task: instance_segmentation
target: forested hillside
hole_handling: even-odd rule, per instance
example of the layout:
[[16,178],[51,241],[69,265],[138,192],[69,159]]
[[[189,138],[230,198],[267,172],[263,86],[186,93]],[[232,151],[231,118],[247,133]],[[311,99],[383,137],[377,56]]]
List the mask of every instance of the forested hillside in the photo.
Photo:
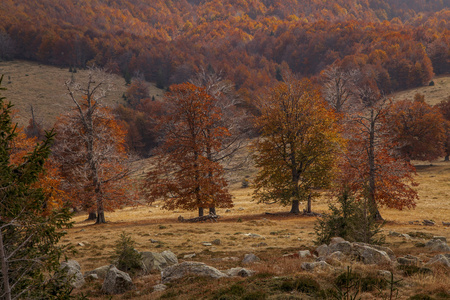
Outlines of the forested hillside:
[[446,73],[450,68],[450,5],[449,0],[410,1],[374,0],[299,1],[295,0],[234,0],[218,1],[187,0],[173,1],[151,0],[96,0],[64,1],[53,0],[33,1],[2,0],[0,7],[0,59],[16,58],[33,60],[54,65],[83,67],[94,64],[129,77],[139,72],[148,80],[157,83],[160,88],[171,84],[184,82],[203,67],[222,71],[249,100],[256,91],[273,83],[283,70],[289,69],[298,74],[310,77],[318,74],[328,66],[338,60],[348,67],[363,67],[376,78],[379,86],[383,91],[388,92],[426,84],[434,74]]

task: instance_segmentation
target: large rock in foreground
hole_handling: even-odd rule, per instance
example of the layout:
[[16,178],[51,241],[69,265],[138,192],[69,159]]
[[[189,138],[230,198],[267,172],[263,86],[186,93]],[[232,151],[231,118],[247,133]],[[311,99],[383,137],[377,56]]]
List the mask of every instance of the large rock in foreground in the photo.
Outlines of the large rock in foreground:
[[74,288],[80,288],[85,284],[85,280],[83,275],[81,272],[81,268],[78,262],[74,260],[69,260],[61,263],[60,270],[60,272],[62,272],[66,274],[68,281],[69,279],[70,285]]
[[111,265],[106,275],[106,277],[103,283],[102,288],[103,291],[108,294],[121,294],[126,292],[135,288],[130,276],[126,273],[117,269],[115,266]]
[[207,277],[216,279],[228,276],[215,268],[206,265],[206,264],[198,262],[184,262],[179,264],[178,264],[165,268],[161,273],[162,283],[166,283],[183,277],[189,275],[194,275],[203,277]]
[[142,259],[143,269],[145,273],[149,273],[155,270],[160,271],[169,266],[177,264],[178,262],[176,255],[170,251],[168,250],[161,253],[151,252],[140,252]]

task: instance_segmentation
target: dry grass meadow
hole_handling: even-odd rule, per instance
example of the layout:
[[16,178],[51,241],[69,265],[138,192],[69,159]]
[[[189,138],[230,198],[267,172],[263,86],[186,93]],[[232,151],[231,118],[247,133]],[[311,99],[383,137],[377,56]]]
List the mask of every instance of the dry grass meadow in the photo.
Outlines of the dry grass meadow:
[[[301,270],[300,264],[312,258],[287,258],[282,255],[306,249],[313,250],[315,217],[286,214],[289,208],[275,205],[258,204],[252,201],[252,187],[242,188],[240,183],[244,178],[251,179],[255,171],[250,168],[229,175],[235,206],[227,213],[223,208],[216,211],[221,217],[218,222],[193,223],[180,223],[177,218],[181,215],[185,218],[196,217],[197,211],[161,211],[161,203],[126,207],[106,214],[107,224],[98,225],[85,221],[87,215],[83,212],[73,217],[74,227],[68,230],[61,243],[72,245],[78,252],[69,258],[79,261],[84,272],[110,263],[115,243],[122,232],[128,233],[136,242],[136,250],[158,252],[170,249],[182,262],[186,254],[197,254],[191,260],[200,261],[223,270],[238,266],[245,253],[254,253],[263,260],[248,267],[256,271],[258,275],[248,278],[229,278],[218,281],[189,277],[175,282],[164,292],[152,292],[152,287],[158,283],[161,275],[157,273],[133,278],[138,289],[127,294],[110,297],[100,292],[101,282],[89,282],[78,294],[82,293],[92,299],[244,299],[243,295],[228,298],[220,295],[229,295],[240,286],[248,293],[246,299],[315,299],[296,292],[272,294],[271,289],[278,281],[288,277],[312,276],[320,283],[322,288],[333,288],[332,283],[337,274],[346,269],[346,263],[336,265],[336,271],[311,273]],[[426,261],[436,254],[416,245],[424,242],[432,236],[445,236],[450,242],[450,227],[443,226],[442,222],[450,222],[450,163],[441,160],[430,163],[416,163],[419,198],[416,209],[403,211],[382,209],[381,213],[387,222],[383,229],[387,245],[398,255],[413,254]],[[33,104],[39,116],[48,126],[53,123],[55,116],[66,110],[71,101],[65,96],[64,81],[72,76],[67,70],[26,62],[11,62],[0,62],[0,74],[5,73],[4,85],[9,90],[2,94],[16,104],[18,120],[23,124],[29,119],[29,104]],[[397,286],[399,290],[398,299],[406,299],[418,293],[430,295],[435,299],[450,299],[450,277],[448,269],[437,270],[431,275],[418,274],[407,277],[399,270],[391,266],[366,266],[354,264],[352,269],[364,274],[374,274],[379,268],[393,271],[395,280],[402,280]],[[435,78],[435,86],[395,94],[395,100],[412,96],[417,92],[425,94],[427,100],[435,104],[450,94],[450,77]],[[117,90],[108,100],[111,105],[120,102],[125,88],[123,78],[116,77]],[[330,199],[324,197],[313,201],[313,211],[326,212]],[[363,299],[388,299],[375,291],[358,294]],[[390,231],[413,234],[412,240],[387,235]],[[424,226],[420,223],[425,219],[436,221],[436,226]],[[220,245],[204,246],[202,242],[209,242],[220,239]],[[85,71],[79,71],[74,75],[81,78],[86,75]],[[151,90],[156,97],[161,96],[161,91]],[[249,237],[248,233],[256,234],[261,237]]]

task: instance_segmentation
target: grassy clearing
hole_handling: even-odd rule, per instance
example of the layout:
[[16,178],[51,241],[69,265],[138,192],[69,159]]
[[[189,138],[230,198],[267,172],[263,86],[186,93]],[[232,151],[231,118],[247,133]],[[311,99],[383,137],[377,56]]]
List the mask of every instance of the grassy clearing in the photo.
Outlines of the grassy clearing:
[[450,97],[450,76],[446,75],[447,76],[440,76],[433,78],[434,86],[425,86],[395,93],[390,96],[395,100],[400,100],[407,99],[411,100],[414,99],[414,95],[417,93],[423,94],[427,103],[433,105],[434,105]]
[[[333,283],[346,268],[346,264],[336,264],[333,272],[308,273],[300,269],[302,261],[312,261],[312,258],[287,258],[282,255],[308,249],[314,250],[314,229],[315,217],[297,216],[286,214],[289,208],[275,205],[259,204],[252,201],[252,187],[242,188],[242,180],[247,179],[251,181],[255,171],[250,165],[244,170],[228,174],[235,206],[228,212],[223,209],[216,210],[221,217],[218,223],[197,223],[193,224],[179,223],[177,219],[180,215],[186,218],[196,217],[197,212],[180,210],[172,211],[161,210],[162,203],[123,208],[106,214],[107,224],[97,226],[85,221],[88,216],[82,212],[73,218],[75,225],[64,238],[63,243],[73,245],[78,252],[72,258],[79,261],[84,272],[110,263],[115,243],[122,232],[130,234],[135,241],[137,250],[160,252],[169,249],[182,261],[185,254],[197,254],[191,260],[200,261],[223,270],[238,266],[244,255],[251,252],[259,256],[263,261],[248,267],[258,272],[256,276],[248,278],[229,278],[218,281],[191,277],[184,278],[171,284],[166,292],[152,293],[152,287],[158,283],[161,275],[156,273],[134,279],[138,290],[124,295],[113,296],[112,299],[315,299],[323,295],[330,295],[334,288]],[[401,211],[381,208],[381,213],[387,221],[384,230],[387,244],[398,256],[412,254],[426,261],[436,254],[417,246],[433,236],[444,236],[450,241],[450,228],[442,226],[442,221],[450,223],[450,162],[437,161],[432,163],[416,163],[419,198],[416,209]],[[30,115],[27,108],[33,103],[39,117],[48,125],[53,124],[55,117],[66,110],[71,103],[65,95],[64,83],[71,75],[66,68],[62,69],[26,62],[0,62],[0,74],[5,73],[5,86],[9,89],[4,95],[15,104],[18,111],[17,116],[22,125],[27,123]],[[391,267],[396,280],[401,279],[399,286],[399,299],[405,299],[421,293],[431,296],[435,299],[450,299],[450,278],[447,270],[438,270],[433,274],[415,273],[405,277],[403,270]],[[435,78],[435,87],[424,87],[394,95],[396,99],[412,98],[416,92],[424,93],[429,103],[435,104],[449,95],[450,87],[450,77]],[[81,291],[91,299],[111,299],[100,291],[101,283],[93,281],[87,284]],[[124,80],[116,76],[116,90],[107,100],[111,106],[122,101],[121,95],[125,90]],[[372,278],[379,267],[353,265],[353,269],[363,278]],[[329,198],[324,197],[313,201],[313,210],[317,212],[327,211]],[[378,292],[371,290],[360,293],[362,299],[384,299]],[[390,231],[412,234],[412,240],[387,235]],[[151,159],[138,164],[148,166],[138,172],[140,179],[151,164]],[[314,284],[299,283],[310,277],[321,286],[317,291]],[[425,218],[436,222],[437,226],[424,226],[420,224]],[[202,242],[209,242],[220,239],[220,245],[204,246]],[[302,286],[312,286],[315,292],[304,293]],[[158,98],[162,92],[152,88],[150,92]],[[86,76],[85,71],[80,70],[74,76]],[[248,233],[256,234],[261,237],[249,237]]]

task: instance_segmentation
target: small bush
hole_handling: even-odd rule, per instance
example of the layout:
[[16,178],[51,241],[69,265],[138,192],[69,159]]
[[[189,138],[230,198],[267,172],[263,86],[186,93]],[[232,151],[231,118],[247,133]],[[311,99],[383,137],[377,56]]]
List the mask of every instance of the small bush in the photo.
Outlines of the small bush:
[[327,213],[318,219],[314,229],[317,236],[315,243],[318,244],[329,244],[331,238],[337,236],[352,242],[362,242],[372,244],[379,244],[383,242],[383,239],[374,237],[381,231],[382,224],[377,223],[370,209],[369,201],[366,198],[357,203],[355,199],[350,193],[350,189],[346,188],[338,199],[339,206],[330,203],[329,208],[332,213]]
[[400,265],[399,264],[398,269],[403,271],[405,276],[411,276],[415,274],[432,274],[432,270],[428,268],[415,266],[413,265]]
[[309,277],[299,277],[301,278],[292,279],[283,281],[280,286],[279,289],[284,292],[290,292],[295,290],[302,293],[307,294],[315,294],[320,291],[320,286],[318,282],[313,279]]
[[115,246],[113,258],[113,262],[119,270],[133,274],[142,268],[142,259],[140,254],[135,248],[135,243],[130,236],[123,232],[120,236],[119,240],[116,241]]

